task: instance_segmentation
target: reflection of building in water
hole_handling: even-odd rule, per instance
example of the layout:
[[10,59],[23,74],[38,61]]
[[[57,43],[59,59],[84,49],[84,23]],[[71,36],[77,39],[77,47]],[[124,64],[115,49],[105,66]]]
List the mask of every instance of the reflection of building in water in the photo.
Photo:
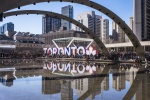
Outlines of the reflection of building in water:
[[41,69],[20,69],[15,72],[15,76],[18,78],[20,78],[25,77],[23,78],[29,77],[38,76],[42,75],[43,70]]
[[128,81],[130,81],[130,70],[128,69],[126,69],[125,74],[126,81],[130,82]]
[[[134,96],[134,100],[145,100],[147,99],[142,99],[143,94],[142,91],[142,83],[141,83],[138,88],[138,89],[135,94]],[[136,86],[136,88],[137,88],[137,87]]]
[[132,84],[134,80],[134,78],[135,78],[138,71],[138,68],[134,67],[133,65],[128,71],[130,84]]
[[9,71],[11,72],[0,72],[0,83],[4,85],[4,86],[8,86],[9,87],[13,85],[13,81],[15,78],[13,76],[13,71]]
[[65,80],[61,81],[61,100],[73,100],[73,89],[71,87],[71,82],[69,81],[63,81]]
[[[89,89],[93,88],[93,85],[95,82],[96,84],[99,79],[98,77],[96,78],[89,78],[88,81],[88,87]],[[101,93],[101,87],[100,86],[89,96],[90,97],[88,98],[95,99],[95,96]]]
[[[138,71],[138,68],[134,67],[136,66],[131,66],[128,70],[127,68],[125,74],[126,72],[126,81],[129,81],[131,86],[135,78]],[[139,87],[139,88],[135,95],[134,96],[134,100],[146,100],[141,98],[142,92],[141,93],[142,85],[141,83]],[[137,87],[136,86],[136,88],[137,88]]]
[[50,80],[42,77],[42,93],[45,94],[53,94],[60,93],[61,88],[61,84],[60,84],[59,80]]
[[109,90],[109,75],[107,75],[104,79],[101,84],[101,89],[103,90],[107,90],[105,91]]
[[71,82],[72,88],[76,89],[77,94],[79,97],[85,93],[88,89],[88,78],[83,78],[85,79],[78,79],[74,80]]
[[[139,77],[143,77],[144,74],[144,77],[142,81],[139,86],[140,87],[136,87],[134,88],[138,88],[133,98],[135,99],[133,100],[150,100],[150,90],[149,92],[150,88],[150,74],[148,73],[140,73],[142,72],[138,73]],[[137,69],[137,66],[131,66],[129,70],[128,68],[126,71],[126,80],[130,82],[130,84],[131,86],[136,76],[139,69],[138,67]],[[143,66],[138,66],[140,67],[141,67]]]
[[147,73],[144,73],[140,75],[144,75],[144,77],[139,87],[138,88],[138,89],[135,94],[134,96],[134,100],[150,100],[150,73],[146,74]]
[[[72,83],[72,88],[75,88],[78,96],[80,97],[81,96],[86,92],[91,89],[93,88],[93,84],[97,82],[99,79],[100,78],[86,78],[82,79],[77,79],[73,81],[72,81],[71,85]],[[90,99],[94,99],[96,95],[100,94],[101,92],[101,88],[99,84],[99,88],[96,89],[89,97]]]
[[121,91],[121,90],[125,89],[125,71],[123,70],[116,71],[118,70],[116,70],[113,74],[113,88],[117,90],[117,91]]
[[142,100],[150,100],[150,73],[146,74],[145,73],[145,77],[143,81],[142,80],[143,86],[143,95],[144,93],[143,97],[144,99]]

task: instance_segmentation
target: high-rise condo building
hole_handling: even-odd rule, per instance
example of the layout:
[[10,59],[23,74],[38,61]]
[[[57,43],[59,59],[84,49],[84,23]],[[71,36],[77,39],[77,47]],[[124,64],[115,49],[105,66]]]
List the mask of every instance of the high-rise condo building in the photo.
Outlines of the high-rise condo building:
[[102,16],[96,15],[95,16],[95,20],[94,27],[95,29],[96,30],[92,31],[96,33],[94,34],[98,36],[101,37],[102,31],[102,26],[103,22],[102,24],[103,21]]
[[[133,17],[130,17],[129,24],[130,29],[133,31],[134,29],[134,21]],[[126,34],[125,35],[125,42],[129,42],[130,41]]]
[[134,32],[139,40],[141,41],[145,41],[150,40],[150,8],[149,10],[150,6],[150,0],[134,0]]
[[7,23],[4,24],[4,25],[0,27],[0,34],[3,34],[7,31],[12,31],[13,33],[14,29],[14,24],[11,22]]
[[133,27],[134,24],[134,20],[133,17],[130,17],[130,28],[133,32],[134,25]]
[[57,18],[54,18],[46,15],[42,17],[42,34],[43,34],[47,33],[51,31],[58,31],[60,29],[61,25],[61,19]]
[[[67,5],[69,6],[62,7],[61,10],[61,14],[71,18],[73,18],[73,6],[71,5]],[[71,30],[72,28],[72,24],[71,23],[67,21],[62,19],[61,22],[61,27],[66,27],[67,30]]]
[[[77,17],[77,21],[78,21],[91,30],[91,31],[95,33],[95,12],[93,11],[88,11],[90,12],[85,12],[78,15]],[[77,26],[75,30],[78,31],[84,31],[80,28],[78,27]]]
[[102,21],[101,28],[101,38],[102,42],[106,44],[109,43],[109,20],[107,19],[102,19],[101,23]]
[[125,41],[125,34],[123,30],[120,28],[122,27],[120,27],[114,22],[112,22],[112,32],[113,42],[120,43],[126,42]]
[[[102,18],[102,16],[96,15],[94,11],[88,11],[90,12],[85,12],[78,15],[77,17],[77,21],[79,21],[81,23],[93,32],[94,32],[94,34],[100,38],[103,42],[103,43],[107,43],[107,41],[109,38],[109,20],[105,19]],[[79,31],[83,31],[82,29],[76,26],[75,25],[74,30]]]

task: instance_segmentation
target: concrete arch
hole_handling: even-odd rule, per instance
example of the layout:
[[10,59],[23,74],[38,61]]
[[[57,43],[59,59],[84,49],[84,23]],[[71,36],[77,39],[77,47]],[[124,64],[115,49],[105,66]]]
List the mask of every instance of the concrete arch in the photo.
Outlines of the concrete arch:
[[31,14],[41,14],[46,15],[57,18],[63,19],[68,21],[76,25],[85,31],[97,44],[103,52],[106,57],[109,57],[110,55],[107,49],[103,43],[99,38],[94,35],[94,33],[85,26],[79,22],[73,19],[63,15],[56,13],[47,11],[33,10],[21,10],[23,11],[18,11],[8,12],[4,13],[3,16],[4,18],[10,16],[17,15],[28,14],[26,15]]
[[101,76],[99,76],[99,79],[95,82],[97,83],[94,83],[92,88],[88,89],[84,94],[80,96],[77,100],[84,100],[90,96],[95,90],[96,92],[97,87],[98,89],[100,85],[101,84],[105,77],[107,77],[107,75],[108,75],[110,70],[112,66],[112,65],[116,67],[117,67],[115,63],[113,64],[114,63],[110,64],[106,65],[106,66],[103,70],[101,74],[100,72]]
[[[144,73],[145,75],[144,70],[145,72],[148,68],[147,65],[143,66],[141,64],[140,68],[141,67],[136,74],[136,76],[132,84],[126,94],[123,98],[122,100],[131,100],[135,94],[138,89],[138,88],[140,85],[145,76],[141,73]],[[146,67],[146,68],[145,69],[145,67]]]
[[57,1],[62,2],[69,2],[76,3],[88,6],[97,10],[105,14],[113,20],[123,29],[125,33],[129,38],[133,45],[138,55],[143,59],[145,58],[144,53],[145,53],[139,41],[133,32],[125,22],[118,16],[110,10],[103,6],[94,2],[87,0],[10,0],[12,1],[8,0],[0,0],[1,4],[0,2],[0,14],[2,14],[4,12],[18,7],[19,10],[21,6],[30,5],[28,4],[33,4],[35,5],[36,3],[47,2],[57,2],[55,1],[59,2]]

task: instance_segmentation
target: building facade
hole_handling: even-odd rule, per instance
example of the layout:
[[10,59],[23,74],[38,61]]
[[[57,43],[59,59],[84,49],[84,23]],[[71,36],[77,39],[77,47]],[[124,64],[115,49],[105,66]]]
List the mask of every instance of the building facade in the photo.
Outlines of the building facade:
[[29,42],[35,43],[33,42],[37,43],[35,42],[44,43],[45,43],[45,40],[43,36],[39,34],[32,34],[28,32],[18,32],[13,36],[13,40],[21,42],[25,42],[29,43],[27,42],[31,43]]
[[[95,12],[93,11],[88,11],[90,12],[85,12],[78,15],[77,17],[77,21],[78,21],[84,25],[84,26],[88,27],[91,31],[95,33]],[[82,29],[76,26],[75,29],[77,31],[84,31]],[[98,20],[98,15],[97,18]],[[100,25],[100,22],[99,23]],[[97,22],[97,24],[98,24],[98,23]]]
[[10,23],[7,23],[0,27],[0,34],[3,34],[7,31],[14,31],[14,24],[12,22],[8,22]]
[[[55,47],[54,43],[51,41],[54,39],[63,38],[74,37],[89,38],[89,37],[85,32],[70,30],[60,30],[62,31],[50,32],[48,34],[44,34],[43,36],[45,39],[45,44],[49,45],[49,47]],[[69,42],[61,42],[57,44],[61,47],[65,47],[67,45],[65,44]],[[74,43],[78,46],[79,46],[82,44],[78,43]],[[86,42],[85,45],[87,44]]]
[[112,33],[113,43],[121,43],[125,42],[125,34],[123,30],[114,22],[112,22]]
[[117,27],[117,25],[113,20],[112,25],[112,38],[113,42],[115,41],[119,41],[118,40]]
[[133,17],[130,17],[130,29],[133,30],[134,26],[134,21]]
[[[131,17],[129,19],[129,25],[130,29],[134,32],[134,19],[135,18]],[[125,33],[125,42],[130,42],[130,41],[127,35]]]
[[[71,5],[67,5],[69,6],[62,7],[61,10],[61,14],[71,18],[73,18],[73,6]],[[67,30],[71,30],[72,28],[72,27],[71,23],[67,21],[62,19],[61,22],[61,27],[66,27]]]
[[107,19],[102,19],[102,22],[101,27],[102,25],[101,30],[101,36],[100,36],[103,43],[108,44],[109,42],[109,20]]
[[149,41],[150,39],[150,16],[149,18],[150,12],[150,8],[149,10],[150,4],[150,0],[134,0],[134,32],[139,40],[142,41]]
[[43,34],[47,33],[51,31],[58,31],[60,29],[61,25],[61,19],[57,18],[54,18],[46,15],[42,17],[42,34]]
[[95,16],[95,34],[100,37],[100,36],[102,33],[101,29],[102,30],[103,29],[102,26],[102,19],[103,21],[102,16],[96,15]]
[[[88,11],[90,12],[85,12],[80,14],[77,16],[77,20],[84,25],[93,32],[94,32],[95,35],[99,37],[102,41],[104,43],[108,43],[107,41],[109,38],[109,20],[107,19],[103,19],[102,16],[96,15],[94,11]],[[75,25],[74,30],[79,31],[83,31],[82,29],[76,26]]]
[[118,34],[119,38],[118,36],[119,43],[124,43],[125,41],[125,34],[121,27],[118,26]]

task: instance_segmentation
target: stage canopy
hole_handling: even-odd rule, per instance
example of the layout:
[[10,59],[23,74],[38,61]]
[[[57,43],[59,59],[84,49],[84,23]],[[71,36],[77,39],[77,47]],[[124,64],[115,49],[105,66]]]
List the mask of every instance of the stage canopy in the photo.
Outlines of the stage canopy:
[[93,39],[85,38],[73,37],[69,37],[67,38],[63,38],[53,39],[52,41],[57,48],[59,48],[61,47],[57,44],[65,43],[65,47],[77,47],[77,45],[82,44],[80,45],[81,47],[83,42],[85,46],[86,44],[85,48],[86,46],[86,49],[92,44],[94,40]]

